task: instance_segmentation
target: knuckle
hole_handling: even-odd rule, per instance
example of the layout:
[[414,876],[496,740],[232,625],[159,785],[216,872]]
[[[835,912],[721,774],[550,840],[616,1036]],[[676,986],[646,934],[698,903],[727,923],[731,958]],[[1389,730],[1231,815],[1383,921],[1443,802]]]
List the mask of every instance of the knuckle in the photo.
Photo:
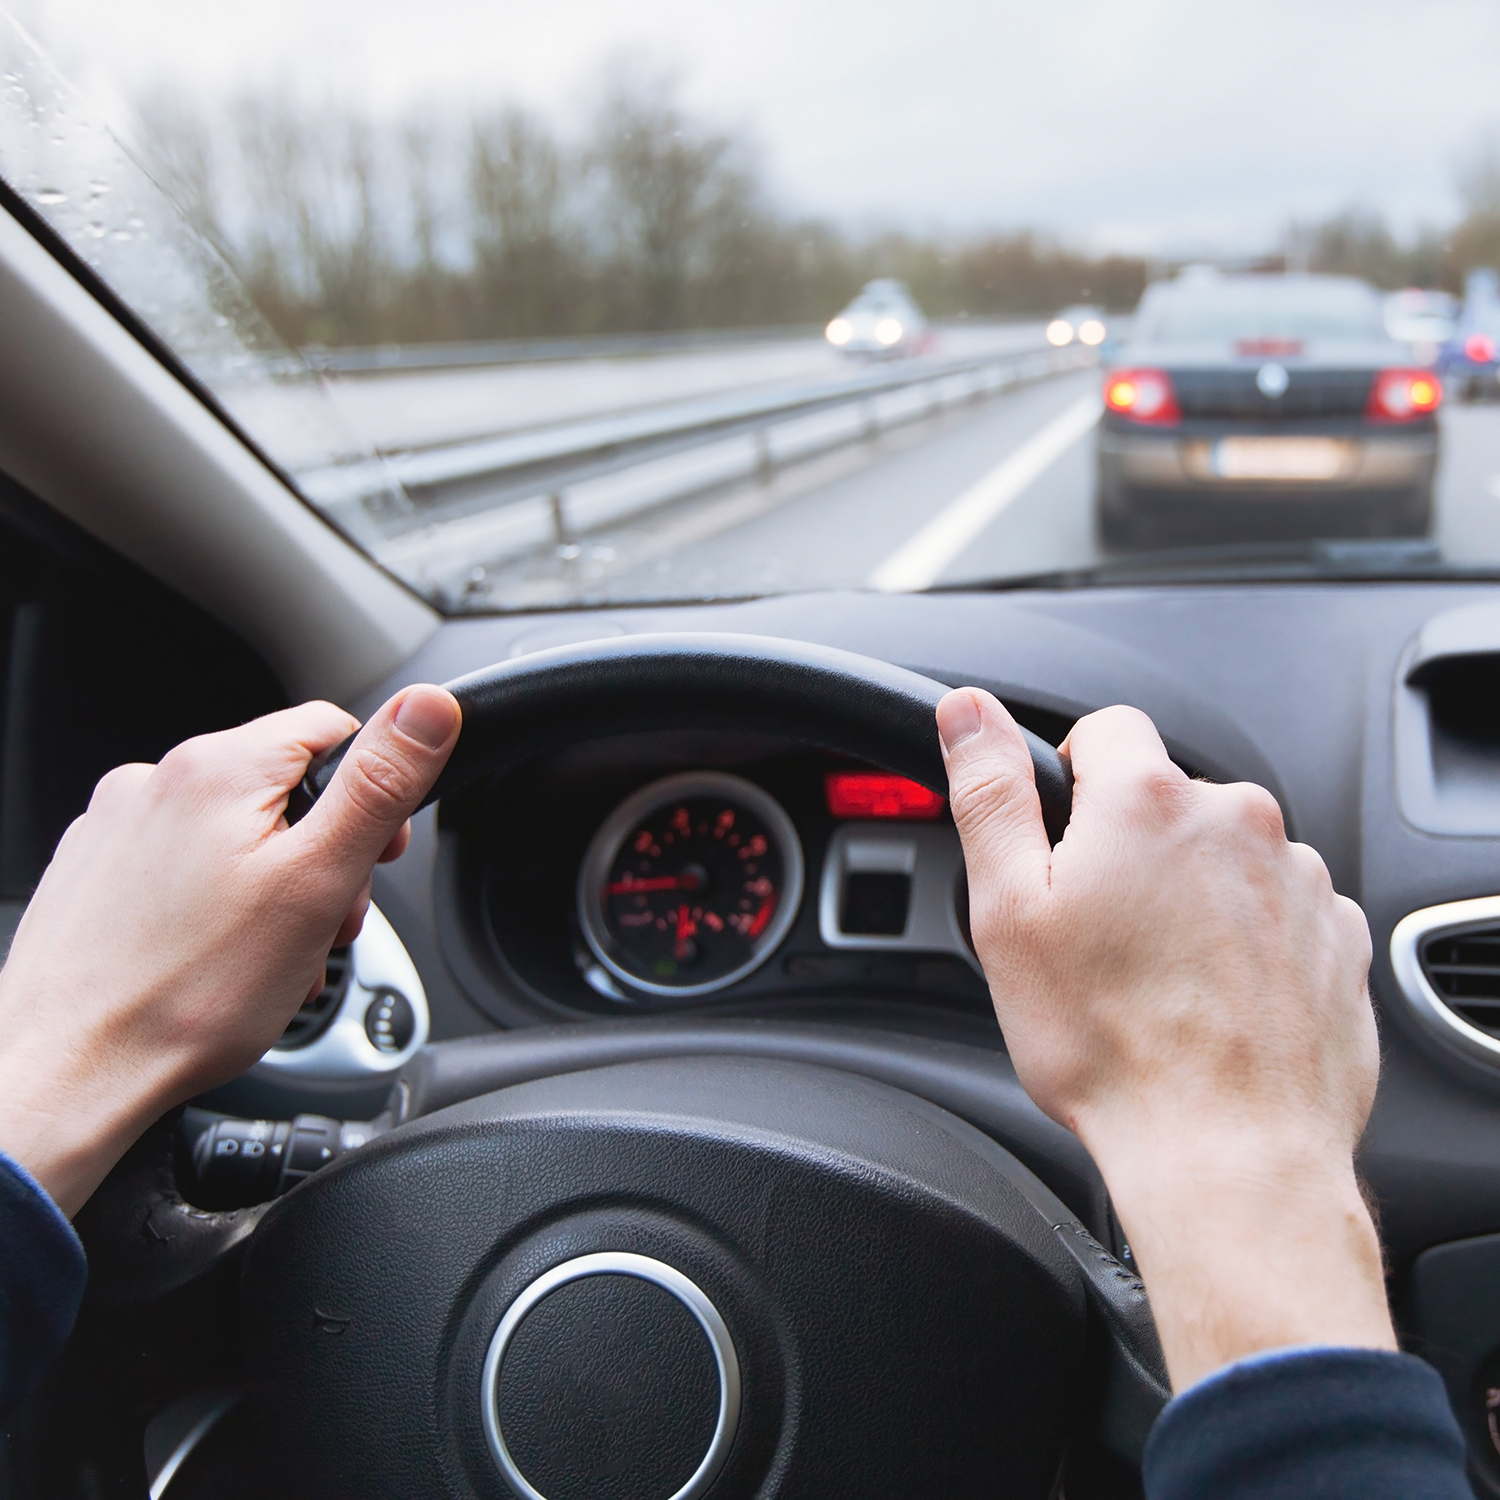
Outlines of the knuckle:
[[366,746],[356,751],[346,763],[349,769],[347,783],[349,795],[360,811],[373,818],[386,819],[399,815],[404,818],[409,805],[418,799],[418,778],[412,766],[401,757],[381,748]]
[[1082,728],[1085,732],[1096,731],[1112,732],[1123,726],[1141,721],[1150,722],[1141,711],[1125,704],[1114,704],[1093,711],[1080,717],[1073,726],[1074,733]]
[[968,766],[950,783],[950,802],[955,819],[962,831],[972,836],[981,835],[995,822],[1005,817],[1031,790],[1031,786],[1006,766],[992,762]]
[[1277,841],[1285,839],[1285,824],[1279,803],[1269,791],[1255,783],[1241,782],[1216,789],[1221,803],[1228,809],[1234,821],[1246,831]]
[[167,789],[191,785],[215,776],[216,760],[208,737],[199,737],[182,742],[167,753],[157,766],[157,782]]
[[146,778],[152,774],[153,768],[142,764],[126,764],[114,768],[101,777],[96,785],[89,804],[89,811],[106,810],[117,806],[129,799]]
[[1131,779],[1125,794],[1127,805],[1137,817],[1153,824],[1171,826],[1181,821],[1189,815],[1195,804],[1194,786],[1171,765],[1163,767],[1143,769]]
[[1361,907],[1355,901],[1343,896],[1335,896],[1335,906],[1343,922],[1351,945],[1366,968],[1373,954],[1373,944],[1367,919]]

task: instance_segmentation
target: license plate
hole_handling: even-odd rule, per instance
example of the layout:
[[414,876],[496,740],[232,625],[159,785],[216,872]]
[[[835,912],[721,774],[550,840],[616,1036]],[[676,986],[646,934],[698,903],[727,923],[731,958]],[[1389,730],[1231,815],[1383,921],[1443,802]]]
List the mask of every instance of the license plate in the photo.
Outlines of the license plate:
[[1211,462],[1214,474],[1221,479],[1256,481],[1330,481],[1338,478],[1347,470],[1352,456],[1350,443],[1334,438],[1310,437],[1234,437],[1220,440],[1213,445]]

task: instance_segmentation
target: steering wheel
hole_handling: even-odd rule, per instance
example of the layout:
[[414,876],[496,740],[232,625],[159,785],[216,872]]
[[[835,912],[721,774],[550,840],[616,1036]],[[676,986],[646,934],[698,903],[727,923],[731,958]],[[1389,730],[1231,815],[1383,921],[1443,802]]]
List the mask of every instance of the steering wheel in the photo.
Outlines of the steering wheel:
[[[640,1020],[452,1040],[427,1048],[392,1091],[392,1129],[262,1208],[209,1215],[184,1202],[173,1179],[166,1126],[127,1157],[82,1217],[103,1295],[123,1304],[174,1294],[244,1256],[239,1285],[245,1439],[263,1494],[602,1500],[696,1500],[700,1497],[1050,1496],[1066,1461],[1069,1500],[1120,1492],[1168,1387],[1142,1284],[1103,1249],[1103,1189],[1081,1146],[1027,1102],[1003,1053],[848,1027]],[[572,645],[499,665],[449,684],[463,708],[463,734],[430,801],[550,748],[602,734],[697,727],[744,729],[831,748],[947,791],[932,710],[947,688],[927,678],[843,651],[744,635],[654,635]],[[1060,838],[1072,794],[1068,767],[1053,748],[1027,733],[1049,834]],[[327,787],[346,745],[308,771],[296,816]]]

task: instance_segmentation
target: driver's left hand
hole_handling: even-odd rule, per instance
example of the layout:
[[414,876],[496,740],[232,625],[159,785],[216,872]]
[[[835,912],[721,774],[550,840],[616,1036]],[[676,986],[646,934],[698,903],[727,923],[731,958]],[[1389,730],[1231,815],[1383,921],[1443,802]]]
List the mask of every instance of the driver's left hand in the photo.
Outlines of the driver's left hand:
[[138,1134],[167,1108],[245,1070],[272,1045],[305,998],[321,984],[328,950],[356,936],[368,904],[371,868],[404,851],[409,817],[431,787],[457,741],[462,719],[457,701],[440,688],[416,685],[394,696],[363,728],[329,789],[301,822],[287,826],[286,799],[314,756],[346,739],[358,722],[330,703],[310,703],[179,745],[157,765],[123,765],[102,778],[84,815],[68,828],[24,915],[0,978],[0,1148],[26,1167],[71,1216]]

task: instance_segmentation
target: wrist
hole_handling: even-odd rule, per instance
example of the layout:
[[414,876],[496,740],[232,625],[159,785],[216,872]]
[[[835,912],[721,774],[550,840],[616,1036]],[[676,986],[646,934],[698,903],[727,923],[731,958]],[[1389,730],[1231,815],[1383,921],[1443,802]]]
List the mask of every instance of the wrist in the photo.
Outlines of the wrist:
[[1174,1389],[1183,1389],[1227,1363],[1266,1350],[1303,1344],[1395,1349],[1378,1237],[1347,1151],[1311,1146],[1287,1133],[1244,1131],[1215,1137],[1183,1131],[1161,1142],[1115,1140],[1094,1150],[1136,1263],[1148,1287]]
[[[159,1058],[154,1065],[117,1039],[89,1034],[70,1036],[65,1043],[42,1027],[30,1028],[22,1021],[0,1054],[0,1150],[25,1167],[71,1219],[115,1162],[150,1123],[174,1102],[172,1083]],[[20,998],[0,985],[0,1014],[19,1020]]]

